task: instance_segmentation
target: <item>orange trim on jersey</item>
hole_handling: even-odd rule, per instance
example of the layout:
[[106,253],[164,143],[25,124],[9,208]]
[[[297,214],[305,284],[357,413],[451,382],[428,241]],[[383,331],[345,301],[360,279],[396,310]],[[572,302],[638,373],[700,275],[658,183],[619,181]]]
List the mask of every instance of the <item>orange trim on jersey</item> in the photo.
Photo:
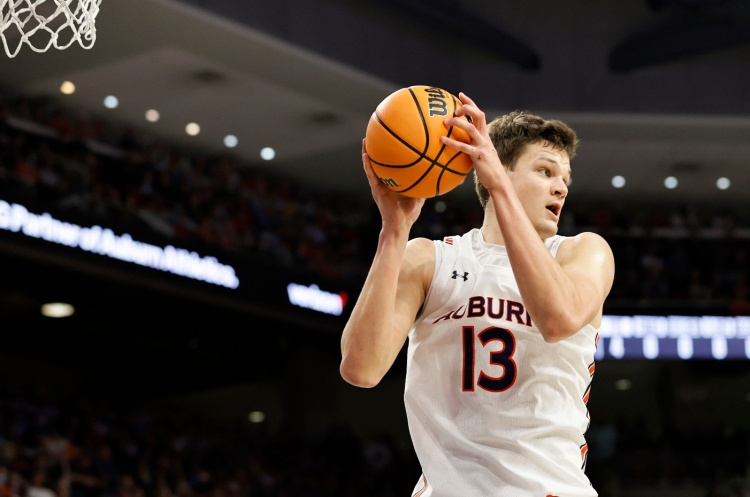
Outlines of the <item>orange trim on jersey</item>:
[[415,493],[412,497],[418,497],[424,494],[427,490],[429,486],[425,476],[423,475],[422,474],[423,487]]
[[590,396],[591,390],[591,384],[589,384],[586,389],[586,390],[582,399],[584,403],[584,404],[588,404]]

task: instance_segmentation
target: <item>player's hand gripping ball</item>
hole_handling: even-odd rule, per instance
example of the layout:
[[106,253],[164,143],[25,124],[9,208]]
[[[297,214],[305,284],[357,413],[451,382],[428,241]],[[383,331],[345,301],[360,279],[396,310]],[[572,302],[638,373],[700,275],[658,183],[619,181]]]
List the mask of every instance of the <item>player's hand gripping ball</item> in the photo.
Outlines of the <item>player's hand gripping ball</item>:
[[447,193],[461,184],[473,167],[470,157],[462,152],[444,145],[440,140],[440,136],[446,136],[468,143],[470,139],[467,133],[459,128],[446,126],[443,120],[454,115],[455,111],[463,105],[457,97],[442,89],[430,86],[412,86],[398,90],[387,97],[379,104],[369,120],[365,137],[365,146],[375,174],[388,188],[405,196],[417,198],[430,198]]

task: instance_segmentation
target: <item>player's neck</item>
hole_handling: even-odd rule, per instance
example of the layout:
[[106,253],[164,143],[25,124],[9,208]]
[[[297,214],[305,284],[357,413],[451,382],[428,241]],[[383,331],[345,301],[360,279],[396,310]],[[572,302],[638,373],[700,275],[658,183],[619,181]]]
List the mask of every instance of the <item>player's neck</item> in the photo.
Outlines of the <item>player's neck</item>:
[[481,230],[483,239],[485,243],[496,245],[505,245],[504,240],[501,232],[494,217],[494,213],[489,214],[486,210],[484,221]]

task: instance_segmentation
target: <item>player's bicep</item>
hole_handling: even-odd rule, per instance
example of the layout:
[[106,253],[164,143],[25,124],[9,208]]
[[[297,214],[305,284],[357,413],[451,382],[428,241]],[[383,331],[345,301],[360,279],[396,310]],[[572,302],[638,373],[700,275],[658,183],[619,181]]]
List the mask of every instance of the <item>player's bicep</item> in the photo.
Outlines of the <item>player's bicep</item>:
[[559,259],[561,266],[575,286],[582,315],[585,324],[594,319],[598,314],[612,286],[614,278],[614,259],[611,249],[606,241],[600,236],[593,233],[584,233],[574,238]]

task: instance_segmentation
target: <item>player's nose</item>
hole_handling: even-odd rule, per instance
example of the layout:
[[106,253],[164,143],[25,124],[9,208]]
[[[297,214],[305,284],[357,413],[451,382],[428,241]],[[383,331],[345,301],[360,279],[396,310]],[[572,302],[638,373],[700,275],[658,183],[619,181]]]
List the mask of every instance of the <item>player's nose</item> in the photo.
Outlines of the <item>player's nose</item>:
[[553,179],[552,186],[553,194],[561,198],[566,198],[568,191],[568,184],[560,177],[558,176]]

